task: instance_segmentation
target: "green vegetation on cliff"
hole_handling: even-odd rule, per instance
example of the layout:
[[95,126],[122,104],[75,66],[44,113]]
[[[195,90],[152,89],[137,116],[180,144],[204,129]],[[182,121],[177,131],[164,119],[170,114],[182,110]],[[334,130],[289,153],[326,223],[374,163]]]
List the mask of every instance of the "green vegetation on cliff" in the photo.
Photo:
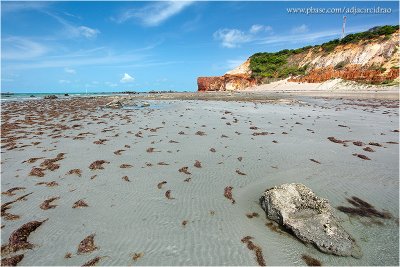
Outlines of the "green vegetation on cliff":
[[[250,57],[250,67],[253,77],[260,79],[281,78],[285,78],[291,75],[303,75],[308,67],[306,66],[300,68],[295,64],[288,61],[289,57],[309,51],[311,49],[322,49],[323,52],[328,53],[334,50],[339,45],[353,43],[357,43],[360,41],[366,41],[380,37],[387,38],[399,29],[399,25],[387,25],[385,26],[381,26],[375,27],[367,31],[358,33],[350,34],[346,36],[341,40],[337,39],[315,46],[308,46],[301,48],[289,50],[287,49],[272,53],[264,52],[266,53],[256,53]],[[337,66],[338,68],[342,68],[344,66]]]

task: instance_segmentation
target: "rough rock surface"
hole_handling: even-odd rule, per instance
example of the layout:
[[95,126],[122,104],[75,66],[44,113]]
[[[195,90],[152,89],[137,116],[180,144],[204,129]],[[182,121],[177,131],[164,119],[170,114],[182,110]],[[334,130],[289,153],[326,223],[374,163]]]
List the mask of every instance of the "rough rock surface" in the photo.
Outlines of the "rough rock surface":
[[45,96],[44,99],[55,99],[59,98],[55,95],[47,95],[49,96]]
[[347,80],[377,84],[389,80],[394,80],[399,77],[399,69],[391,69],[388,71],[384,72],[380,70],[372,70],[366,69],[359,65],[352,65],[354,66],[349,66],[341,70],[337,70],[332,67],[320,68],[311,70],[308,74],[304,76],[294,77],[288,80],[292,82],[301,82],[318,83],[326,81],[332,79],[339,78]]
[[332,214],[333,210],[328,201],[315,195],[309,188],[302,184],[293,183],[291,184],[285,184],[268,189],[264,193],[260,199],[260,203],[262,207],[266,212],[268,218],[277,222],[293,232],[298,238],[304,242],[313,244],[324,253],[342,256],[351,256],[358,258],[362,256],[361,251],[354,240],[339,223],[337,218]]
[[118,100],[114,100],[110,102],[105,105],[107,108],[111,108],[115,109],[122,108],[122,106],[123,106],[121,102],[117,99]]
[[225,76],[204,77],[200,77],[197,79],[198,87],[198,91],[227,91],[238,90],[253,86],[257,84],[256,80],[249,75],[245,74],[233,74],[235,75],[228,74],[223,75]]

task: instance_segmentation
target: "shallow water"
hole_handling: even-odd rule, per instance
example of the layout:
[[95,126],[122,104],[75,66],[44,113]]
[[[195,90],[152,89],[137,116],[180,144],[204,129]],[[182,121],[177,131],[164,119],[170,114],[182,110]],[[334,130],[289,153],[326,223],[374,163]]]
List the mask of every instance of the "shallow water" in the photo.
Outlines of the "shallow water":
[[[25,193],[34,192],[27,200],[13,204],[9,212],[23,216],[19,221],[2,221],[2,244],[6,243],[11,232],[27,221],[50,219],[30,235],[29,240],[37,246],[32,250],[26,251],[21,265],[80,265],[96,256],[107,256],[100,261],[100,265],[257,265],[254,254],[240,240],[247,235],[255,237],[253,242],[261,247],[267,265],[304,265],[300,255],[305,254],[315,257],[325,265],[398,265],[399,237],[398,233],[399,169],[399,145],[384,143],[388,141],[398,141],[398,134],[391,131],[398,128],[398,110],[394,108],[369,108],[343,104],[341,100],[329,101],[321,99],[302,98],[302,104],[257,104],[245,102],[181,101],[152,101],[152,107],[130,110],[116,110],[104,109],[87,115],[87,119],[79,122],[85,128],[64,130],[63,138],[53,139],[44,135],[20,141],[27,144],[39,139],[40,145],[2,152],[2,191],[17,186],[26,186]],[[257,201],[266,188],[289,182],[302,182],[320,196],[329,199],[332,206],[350,206],[346,198],[356,196],[374,205],[377,209],[390,211],[394,219],[378,221],[383,225],[371,224],[371,219],[355,217],[336,211],[344,226],[361,247],[364,255],[361,259],[323,254],[311,246],[306,246],[290,234],[274,232],[264,225],[268,222]],[[47,171],[44,178],[28,176],[29,170],[40,163],[30,164],[20,162],[39,155],[51,158],[61,152],[66,153],[59,169],[53,172]],[[373,147],[376,152],[370,153],[350,143],[347,147],[328,141],[329,135],[339,139],[382,143],[384,147]],[[96,233],[95,242],[99,249],[87,255],[77,255],[76,250],[80,241],[91,233]],[[56,209],[42,210],[38,208],[45,198],[59,196]],[[108,160],[104,170],[89,170],[89,164],[98,159]],[[226,186],[233,186],[234,205],[223,196]],[[35,186],[37,182],[54,180],[60,183],[58,187]],[[86,208],[72,209],[73,203],[82,198],[90,205]],[[94,132],[83,140],[72,140],[79,132]],[[107,114],[110,118],[101,118],[107,124],[97,124],[89,116],[100,117]],[[82,177],[66,174],[70,169],[82,169]],[[142,251],[145,255],[134,263],[131,256]],[[253,136],[252,132],[273,131],[271,135]],[[372,160],[363,160],[351,154],[366,154]],[[103,146],[92,143],[100,138],[108,139]],[[188,165],[191,176],[177,170]],[[260,217],[249,219],[245,214],[258,212]],[[131,163],[134,168],[122,169],[118,166]],[[161,190],[156,187],[160,181],[168,181]],[[171,190],[172,200],[165,198],[166,190]],[[195,160],[200,160],[202,168],[193,167]],[[74,254],[69,260],[63,257],[68,251]],[[2,195],[2,202],[16,198]],[[112,153],[119,149],[125,149],[119,156]],[[156,148],[152,154],[145,151],[150,147]],[[205,132],[205,136],[196,135],[197,130]],[[131,182],[120,179],[126,174]],[[249,126],[258,126],[258,130],[250,130]],[[138,131],[142,131],[142,137],[134,136]],[[124,116],[129,116],[133,122],[127,122]],[[317,159],[321,164],[314,163],[309,159]],[[170,165],[156,165],[160,161]],[[247,175],[238,175],[237,169]],[[210,148],[215,148],[216,152],[210,152]],[[190,182],[183,182],[190,176]],[[106,128],[112,131],[101,132]],[[96,173],[96,179],[90,179]]]

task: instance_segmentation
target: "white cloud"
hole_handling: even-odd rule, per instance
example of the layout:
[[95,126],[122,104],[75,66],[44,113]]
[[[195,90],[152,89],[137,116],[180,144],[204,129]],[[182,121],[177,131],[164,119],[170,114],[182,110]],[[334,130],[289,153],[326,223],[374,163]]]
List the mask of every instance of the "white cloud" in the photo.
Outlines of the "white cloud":
[[244,32],[237,29],[220,29],[213,34],[213,35],[216,40],[220,40],[223,47],[232,48],[240,46],[240,44],[245,43],[251,41],[252,37]]
[[304,33],[308,32],[309,30],[308,26],[304,24],[301,25],[297,27],[292,28],[291,33],[297,34]]
[[75,28],[79,35],[83,36],[89,39],[92,39],[97,37],[97,36],[100,32],[99,30],[90,28],[85,26],[80,26],[76,28]]
[[9,37],[2,40],[2,59],[15,60],[27,59],[34,58],[41,56],[48,51],[47,47],[39,43],[33,41],[27,38],[12,36],[14,37]]
[[120,81],[122,83],[129,83],[134,81],[134,78],[129,75],[130,74],[125,73],[124,74]]
[[114,20],[120,23],[133,19],[139,20],[140,22],[146,26],[157,26],[169,19],[171,17],[178,14],[193,3],[193,1],[166,1],[162,2],[158,2],[154,4],[151,4],[139,9],[129,9],[122,13],[119,17]]
[[94,29],[83,25],[77,26],[74,25],[68,21],[61,17],[51,12],[47,11],[41,11],[44,13],[58,21],[58,22],[64,26],[64,30],[63,31],[60,35],[60,37],[65,38],[65,37],[70,38],[84,37],[89,39],[93,39],[97,37],[97,35],[101,33],[98,29]]
[[49,2],[39,1],[38,2],[30,1],[23,2],[17,1],[4,1],[2,2],[1,3],[2,15],[6,13],[17,12],[32,10],[37,10],[39,11],[46,8],[53,3]]
[[273,27],[256,24],[251,26],[248,32],[243,31],[236,29],[220,29],[216,31],[213,35],[214,39],[221,41],[221,45],[224,47],[231,48],[239,47],[242,44],[251,42],[260,38],[259,34],[264,32],[271,31]]
[[59,80],[59,83],[62,84],[67,84],[72,83],[68,80]]
[[263,31],[268,32],[266,31],[271,31],[272,29],[272,27],[270,26],[266,26],[258,24],[254,24],[256,25],[252,25],[249,31],[250,33],[255,34],[256,34]]
[[76,74],[76,70],[71,68],[66,67],[65,69],[64,67],[64,71],[67,73],[72,74]]

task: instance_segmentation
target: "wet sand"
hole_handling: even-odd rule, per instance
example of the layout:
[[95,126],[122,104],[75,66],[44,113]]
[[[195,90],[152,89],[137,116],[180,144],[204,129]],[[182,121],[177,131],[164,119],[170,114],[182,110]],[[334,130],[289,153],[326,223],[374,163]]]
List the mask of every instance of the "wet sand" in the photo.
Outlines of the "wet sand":
[[[252,94],[246,93],[158,94],[143,96],[129,96],[133,101],[150,103],[149,107],[140,108],[108,109],[102,106],[116,97],[78,98],[62,100],[42,100],[2,103],[2,155],[1,159],[2,245],[9,245],[2,254],[3,258],[21,255],[20,265],[181,265],[302,265],[312,257],[327,265],[398,265],[399,235],[399,164],[398,99],[363,99],[357,96],[331,98],[278,94]],[[347,207],[334,211],[360,246],[364,254],[361,259],[328,255],[302,243],[267,219],[257,200],[266,188],[288,182],[304,183],[320,196],[329,199],[333,207]],[[353,197],[366,201],[385,217],[345,212],[354,207],[348,200]],[[29,222],[35,222],[24,226],[29,230],[23,244],[12,242],[11,237],[18,236],[14,231]]]

